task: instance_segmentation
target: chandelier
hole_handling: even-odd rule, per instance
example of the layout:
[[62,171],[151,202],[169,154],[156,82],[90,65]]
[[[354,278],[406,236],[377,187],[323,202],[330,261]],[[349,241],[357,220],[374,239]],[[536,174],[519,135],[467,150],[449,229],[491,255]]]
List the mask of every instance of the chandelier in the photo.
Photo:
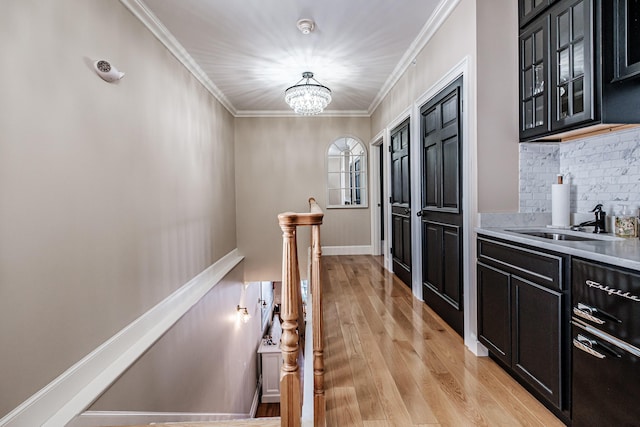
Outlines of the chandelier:
[[[303,115],[313,115],[321,113],[331,101],[331,91],[328,87],[321,85],[318,81],[313,78],[313,72],[302,72],[302,79],[292,86],[285,90],[285,100],[295,113]],[[309,83],[312,79],[314,83]]]

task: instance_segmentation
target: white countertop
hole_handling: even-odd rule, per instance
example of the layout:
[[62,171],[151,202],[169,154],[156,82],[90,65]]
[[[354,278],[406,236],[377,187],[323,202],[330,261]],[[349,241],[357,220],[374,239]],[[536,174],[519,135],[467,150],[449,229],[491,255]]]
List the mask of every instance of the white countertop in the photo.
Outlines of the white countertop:
[[[479,227],[475,229],[478,234],[515,242],[551,251],[559,252],[591,260],[640,271],[640,238],[619,238],[609,234],[597,234],[581,231],[558,230],[542,227],[510,226],[512,227]],[[509,230],[543,231],[549,233],[558,232],[591,238],[598,240],[579,241],[555,240],[517,233]]]

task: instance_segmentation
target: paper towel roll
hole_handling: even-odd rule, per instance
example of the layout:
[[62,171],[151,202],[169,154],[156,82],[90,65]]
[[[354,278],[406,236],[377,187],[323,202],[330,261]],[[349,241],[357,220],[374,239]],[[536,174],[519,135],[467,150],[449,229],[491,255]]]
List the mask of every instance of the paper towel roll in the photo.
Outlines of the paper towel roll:
[[570,184],[552,184],[552,226],[557,227],[568,227],[570,224]]

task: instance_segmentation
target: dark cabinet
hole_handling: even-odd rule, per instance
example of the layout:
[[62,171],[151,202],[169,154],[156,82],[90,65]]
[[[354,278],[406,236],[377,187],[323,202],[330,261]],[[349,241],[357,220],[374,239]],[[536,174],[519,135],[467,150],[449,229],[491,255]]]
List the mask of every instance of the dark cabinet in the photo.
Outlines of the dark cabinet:
[[478,333],[480,341],[498,358],[506,364],[511,366],[511,283],[511,277],[509,273],[478,262]]
[[[640,73],[640,41],[634,40],[640,32],[640,0],[561,0],[548,5],[545,1],[539,5],[545,10],[522,28],[519,35],[520,125],[520,141],[545,140],[558,140],[583,132],[625,124],[640,123],[640,84],[628,78]],[[521,20],[525,11],[521,0],[520,7]]]
[[548,117],[549,113],[549,104],[547,95],[549,84],[549,16],[544,16],[532,23],[520,36],[520,104],[521,108],[520,121],[520,128],[521,138],[527,138],[546,133],[550,130]]
[[561,394],[562,380],[561,371],[562,367],[561,332],[561,327],[563,295],[562,291],[555,291],[512,275],[512,366],[515,371],[537,390],[557,408],[562,408]]
[[521,27],[523,26],[534,18],[547,8],[547,7],[556,0],[519,0],[519,22]]
[[567,255],[541,251],[533,248],[482,236],[478,238],[478,340],[487,347],[492,357],[498,361],[559,417],[565,420],[569,419],[570,368],[568,360],[570,351],[568,343],[569,332],[568,325],[570,304],[568,278],[570,274],[570,259]]
[[551,78],[550,96],[551,100],[551,129],[568,129],[575,125],[595,119],[592,93],[594,88],[593,67],[588,65],[593,64],[591,57],[591,49],[593,36],[592,1],[588,0],[564,2],[557,7],[553,8],[550,14]]
[[616,60],[614,73],[616,79],[623,79],[633,77],[640,75],[640,0],[615,0],[614,27],[617,31],[615,35],[615,46]]

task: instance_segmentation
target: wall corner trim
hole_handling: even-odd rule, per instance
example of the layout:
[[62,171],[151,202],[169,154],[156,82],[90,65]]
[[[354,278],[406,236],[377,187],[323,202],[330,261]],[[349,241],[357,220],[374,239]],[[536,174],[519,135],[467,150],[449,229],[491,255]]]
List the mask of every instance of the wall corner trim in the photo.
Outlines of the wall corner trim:
[[369,116],[373,114],[375,110],[402,76],[422,50],[436,33],[453,11],[461,0],[442,0],[438,5],[432,16],[423,27],[420,33],[407,50],[389,77],[376,96],[368,109]]
[[148,8],[141,0],[120,0],[121,3],[134,15],[185,67],[188,71],[192,73],[211,94],[234,116],[238,113],[235,108],[222,92],[211,80],[201,67],[196,63],[194,59],[153,13]]
[[37,426],[55,427],[65,425],[82,412],[94,401],[130,366],[142,355],[190,309],[244,259],[237,249],[234,249],[124,328],[71,367],[0,420],[0,427]]

